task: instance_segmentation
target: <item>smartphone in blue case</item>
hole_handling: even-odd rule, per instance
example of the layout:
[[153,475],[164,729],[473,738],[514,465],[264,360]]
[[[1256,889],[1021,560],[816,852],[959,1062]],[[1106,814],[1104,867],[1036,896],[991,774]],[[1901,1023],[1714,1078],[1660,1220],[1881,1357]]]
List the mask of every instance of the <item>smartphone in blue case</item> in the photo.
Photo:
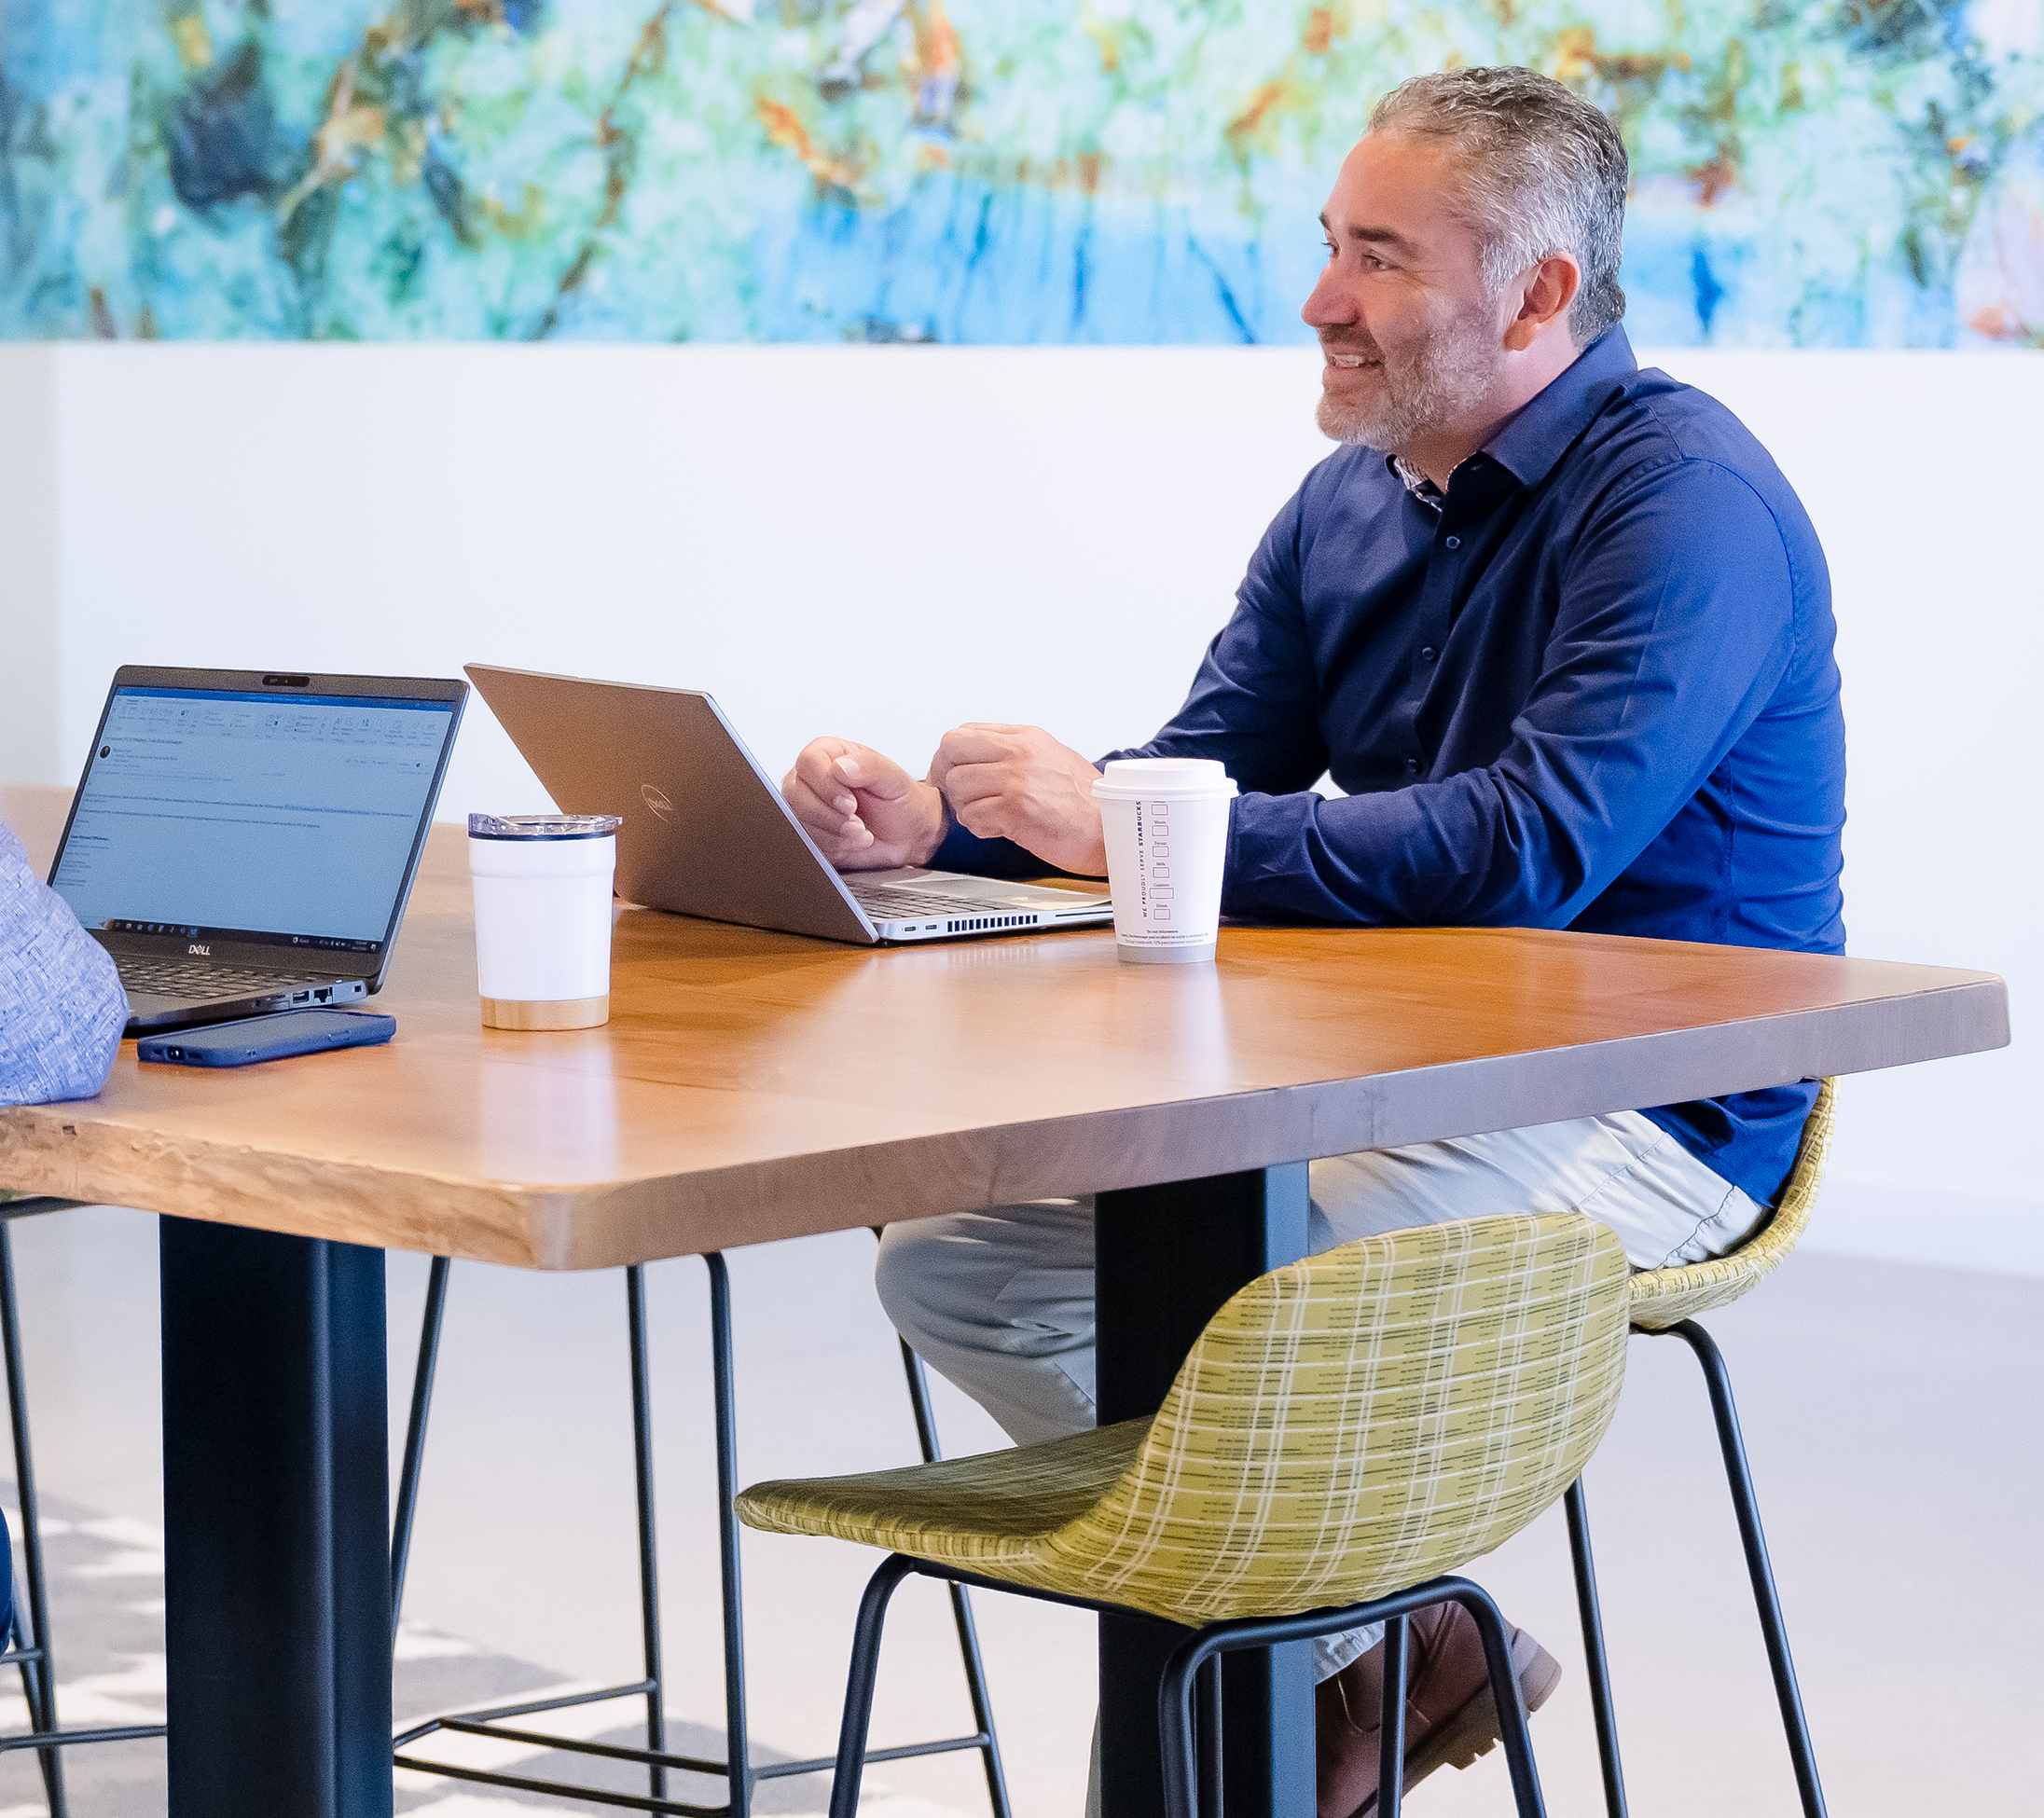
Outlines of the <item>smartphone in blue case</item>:
[[385,1014],[317,1009],[294,1010],[182,1031],[145,1037],[136,1043],[140,1061],[193,1067],[229,1067],[346,1047],[389,1042],[396,1027],[394,1018]]

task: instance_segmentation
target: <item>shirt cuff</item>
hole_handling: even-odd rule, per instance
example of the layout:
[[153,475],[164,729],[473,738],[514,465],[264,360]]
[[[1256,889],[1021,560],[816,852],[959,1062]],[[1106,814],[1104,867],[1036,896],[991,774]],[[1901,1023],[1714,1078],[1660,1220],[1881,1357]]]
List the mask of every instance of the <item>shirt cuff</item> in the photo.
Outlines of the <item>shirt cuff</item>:
[[1024,878],[1057,874],[1057,869],[1021,846],[1004,838],[985,839],[974,834],[954,819],[945,838],[928,861],[930,868],[993,877]]
[[1086,875],[1066,872],[1017,844],[1004,838],[985,839],[973,834],[954,819],[944,841],[927,861],[930,868],[1005,879],[1029,879],[1044,877],[1075,877],[1096,882]]

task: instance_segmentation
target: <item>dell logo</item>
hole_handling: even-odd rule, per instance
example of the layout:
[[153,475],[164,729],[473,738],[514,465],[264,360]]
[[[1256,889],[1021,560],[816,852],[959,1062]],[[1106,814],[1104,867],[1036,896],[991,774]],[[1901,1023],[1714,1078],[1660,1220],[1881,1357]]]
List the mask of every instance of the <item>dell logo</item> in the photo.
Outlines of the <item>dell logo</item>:
[[197,943],[189,943],[187,949],[188,954],[192,956],[210,957],[210,944]]
[[651,784],[642,784],[640,792],[642,800],[651,811],[662,820],[671,822],[676,819],[675,809],[671,801],[665,793]]

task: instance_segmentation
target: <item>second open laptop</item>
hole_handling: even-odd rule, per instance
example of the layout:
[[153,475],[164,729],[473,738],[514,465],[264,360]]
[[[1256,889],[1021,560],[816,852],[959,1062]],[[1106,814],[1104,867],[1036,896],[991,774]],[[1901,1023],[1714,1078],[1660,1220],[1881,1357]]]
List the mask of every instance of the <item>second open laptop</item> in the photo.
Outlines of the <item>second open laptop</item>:
[[299,1006],[349,1004],[380,988],[468,692],[461,681],[129,667],[117,670],[56,856],[49,883],[116,960],[130,1002],[130,1035],[224,1021]]
[[469,664],[464,670],[562,812],[618,816],[616,893],[630,902],[692,916],[861,943],[929,941],[1100,924],[1112,919],[1109,897],[913,867],[842,875],[830,865],[708,694],[585,680]]

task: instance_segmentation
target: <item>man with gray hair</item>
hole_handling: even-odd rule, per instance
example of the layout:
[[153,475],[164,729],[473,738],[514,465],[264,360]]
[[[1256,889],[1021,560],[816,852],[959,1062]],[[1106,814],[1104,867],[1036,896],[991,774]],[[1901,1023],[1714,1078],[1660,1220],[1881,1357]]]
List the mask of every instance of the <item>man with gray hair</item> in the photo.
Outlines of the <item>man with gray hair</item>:
[[[1329,259],[1304,313],[1324,350],[1319,427],[1344,446],[1314,470],[1268,530],[1179,714],[1135,755],[1219,758],[1236,781],[1222,907],[1233,915],[1351,925],[1508,925],[1838,953],[1844,751],[1827,568],[1793,490],[1755,440],[1720,404],[1633,360],[1617,279],[1627,168],[1623,143],[1602,114],[1552,80],[1520,69],[1418,76],[1387,96],[1344,165],[1322,217]],[[1734,1095],[1313,1163],[1311,1238],[1316,1249],[1401,1227],[1501,1213],[1577,1209],[1612,1225],[1641,1269],[1726,1253],[1763,1223],[1790,1169],[1815,1083],[1790,1081]],[[906,1339],[1023,1442],[1093,1425],[1093,1203],[1058,1199],[891,1225],[878,1263],[881,1300]],[[969,723],[946,736],[923,780],[863,745],[824,737],[804,749],[783,790],[825,854],[845,870],[925,862],[970,872],[1105,872],[1094,764],[1038,728]],[[1416,1621],[1408,1777],[1475,1759],[1498,1735],[1473,1628],[1453,1605]],[[1378,1632],[1319,1643],[1319,1818],[1366,1813],[1376,1805]],[[1522,1631],[1512,1652],[1529,1707],[1549,1696],[1560,1668]]]

